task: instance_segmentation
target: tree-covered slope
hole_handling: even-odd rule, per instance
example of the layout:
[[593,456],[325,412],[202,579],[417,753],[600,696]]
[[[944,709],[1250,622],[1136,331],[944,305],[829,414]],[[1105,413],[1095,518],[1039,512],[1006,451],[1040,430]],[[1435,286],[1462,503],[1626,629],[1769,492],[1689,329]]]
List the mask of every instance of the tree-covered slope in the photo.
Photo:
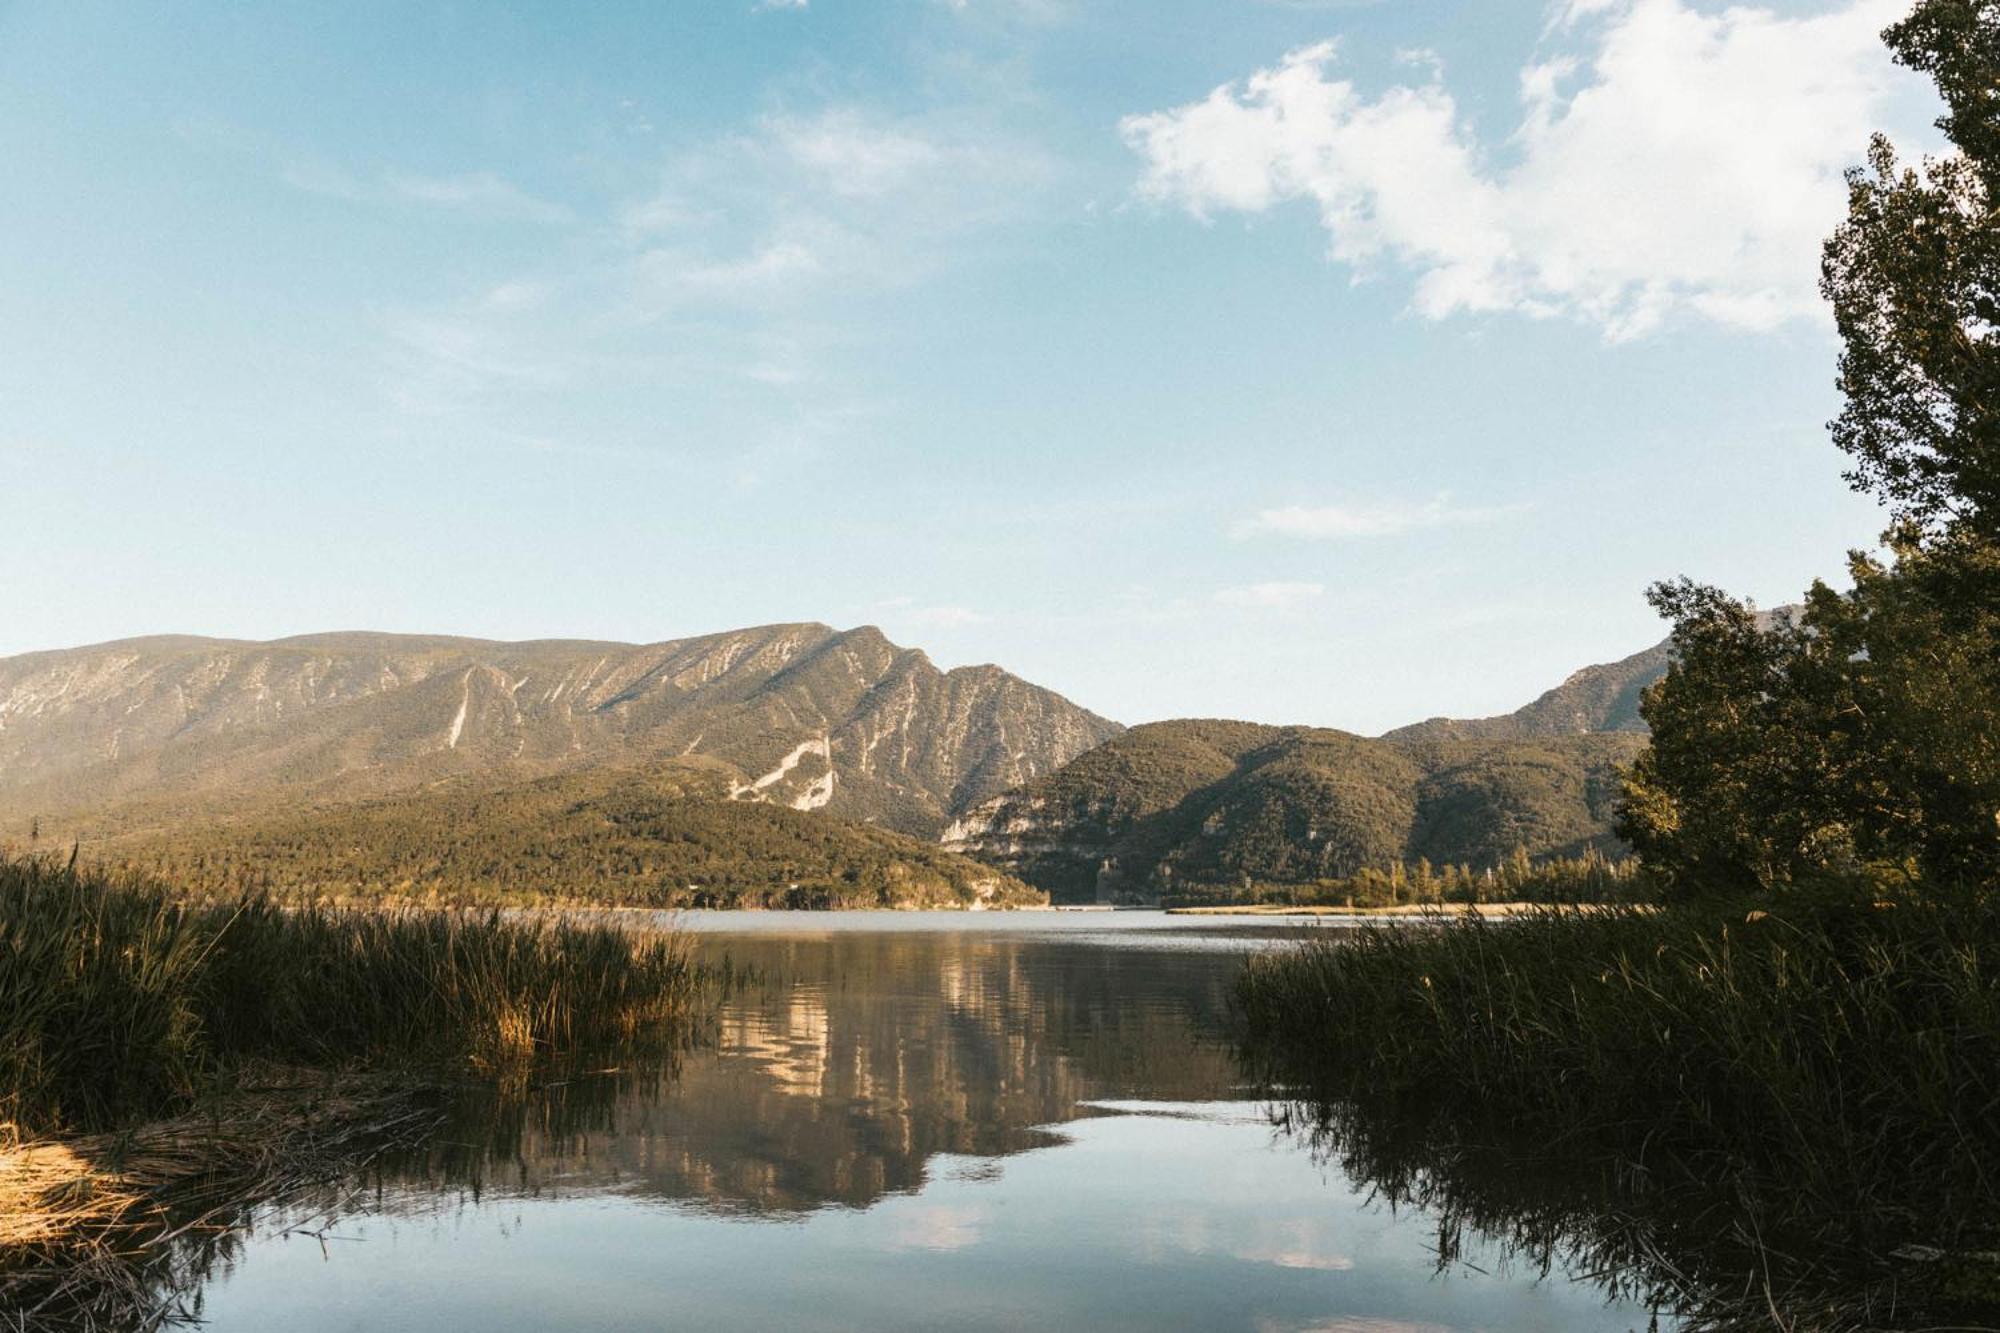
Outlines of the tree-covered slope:
[[948,827],[944,845],[1009,870],[1061,899],[1151,898],[1196,884],[1305,883],[1425,859],[1437,864],[1496,865],[1520,847],[1531,856],[1571,855],[1617,846],[1609,827],[1618,767],[1643,747],[1643,737],[1617,733],[1512,741],[1394,741],[1329,730],[1178,720],[1136,727],[1045,778],[980,806]]
[[496,787],[471,779],[455,779],[428,790],[284,814],[192,823],[123,836],[102,850],[197,887],[252,885],[318,896],[437,896],[462,901],[559,900],[653,906],[774,906],[835,907],[1012,906],[1042,901],[1042,896],[1005,874],[915,838],[818,814],[729,798],[730,770],[714,761],[680,760],[639,770],[595,768]]

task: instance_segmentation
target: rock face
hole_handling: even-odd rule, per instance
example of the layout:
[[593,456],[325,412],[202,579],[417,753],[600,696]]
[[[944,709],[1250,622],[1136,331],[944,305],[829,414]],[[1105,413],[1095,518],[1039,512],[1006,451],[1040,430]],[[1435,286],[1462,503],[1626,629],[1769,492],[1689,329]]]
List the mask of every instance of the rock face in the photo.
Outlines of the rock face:
[[300,801],[333,802],[383,795],[455,777],[524,778],[598,764],[688,757],[720,764],[737,797],[871,821],[931,837],[957,812],[1046,773],[1119,732],[1118,726],[991,665],[939,671],[922,652],[897,647],[871,626],[842,632],[820,624],[791,623],[648,645],[578,641],[505,642],[360,633],[319,635],[265,642],[155,637],[0,659],[0,828],[16,837],[37,817],[60,829],[108,827]]

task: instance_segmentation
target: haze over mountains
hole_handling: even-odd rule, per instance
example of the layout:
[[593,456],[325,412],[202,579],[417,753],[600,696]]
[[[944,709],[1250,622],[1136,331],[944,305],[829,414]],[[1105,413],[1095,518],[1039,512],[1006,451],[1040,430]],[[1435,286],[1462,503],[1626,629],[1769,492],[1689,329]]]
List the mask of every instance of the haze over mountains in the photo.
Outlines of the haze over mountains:
[[[827,885],[839,901],[877,884],[881,901],[947,901],[996,891],[958,852],[1061,898],[1152,897],[1194,884],[1311,882],[1400,861],[1490,865],[1520,848],[1535,857],[1617,847],[1610,825],[1619,769],[1644,745],[1638,697],[1667,667],[1666,645],[1582,671],[1512,714],[1477,720],[1429,719],[1372,739],[1330,729],[1197,719],[1154,723],[1128,730],[991,665],[945,671],[873,630],[793,623],[647,645],[557,640],[513,643],[353,632],[258,643],[171,636],[0,659],[0,835],[17,837],[39,819],[52,837],[84,836],[242,867],[285,863],[287,882],[355,885],[372,878],[525,891],[544,842],[549,877],[624,884],[638,900],[722,893],[763,902],[802,883]],[[835,840],[808,851],[811,817],[874,824],[933,844]],[[714,813],[716,802],[775,808],[784,818]],[[607,818],[638,800],[645,813],[608,835]],[[733,839],[745,848],[739,865],[714,850]],[[453,827],[481,848],[450,846]],[[582,786],[556,777],[603,773]]]

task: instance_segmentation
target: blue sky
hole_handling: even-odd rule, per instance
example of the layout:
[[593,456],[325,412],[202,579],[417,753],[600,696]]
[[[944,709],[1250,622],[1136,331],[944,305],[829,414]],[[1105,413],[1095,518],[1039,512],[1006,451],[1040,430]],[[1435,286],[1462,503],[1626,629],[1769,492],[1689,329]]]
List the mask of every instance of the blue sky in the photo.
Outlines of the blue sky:
[[1817,243],[1841,213],[1839,174],[1878,126],[1914,148],[1934,143],[1927,93],[1872,38],[1899,10],[1878,0],[1731,8],[1688,0],[1087,3],[1083,0],[812,0],[808,3],[157,5],[15,2],[0,20],[0,653],[169,631],[264,637],[334,628],[654,640],[784,619],[875,624],[947,665],[992,660],[1124,722],[1204,714],[1377,730],[1422,716],[1507,710],[1579,667],[1656,641],[1645,584],[1683,572],[1777,604],[1875,538],[1881,515],[1844,487],[1827,437],[1836,344],[1813,290]]

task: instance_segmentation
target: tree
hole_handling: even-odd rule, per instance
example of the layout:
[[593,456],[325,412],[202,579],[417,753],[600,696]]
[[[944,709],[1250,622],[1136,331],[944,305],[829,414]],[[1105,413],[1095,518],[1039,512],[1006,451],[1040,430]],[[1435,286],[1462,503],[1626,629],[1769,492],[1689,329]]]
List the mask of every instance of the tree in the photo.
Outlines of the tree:
[[1814,585],[1801,612],[1766,623],[1723,592],[1684,581],[1655,586],[1649,598],[1673,624],[1674,663],[1642,705],[1654,742],[1626,779],[1619,830],[1677,893],[1781,887],[1816,871],[1871,867],[1910,874],[1929,890],[2000,879],[2000,212],[2000,0],[1927,0],[1883,35],[1899,62],[1933,76],[1948,108],[1939,122],[1957,153],[1907,169],[1880,135],[1870,145],[1870,170],[1849,173],[1849,215],[1824,248],[1822,285],[1843,342],[1838,381],[1846,405],[1830,431],[1854,464],[1848,479],[1889,506],[1891,563],[1850,553],[1851,592]]
[[1655,738],[1627,777],[1619,831],[1672,891],[1682,896],[1783,887],[1819,871],[1853,871],[1865,865],[1914,873],[1931,889],[1991,882],[2000,872],[2000,603],[1958,597],[1963,566],[1977,552],[1991,563],[1998,548],[1986,543],[1954,543],[1941,551],[1905,546],[1893,568],[1861,555],[1851,557],[1852,592],[1815,585],[1802,609],[1764,624],[1748,607],[1710,588],[1683,582],[1656,587],[1653,603],[1674,622],[1674,663],[1643,704]]
[[1958,152],[1915,169],[1901,165],[1887,139],[1877,134],[1869,149],[1869,169],[1849,172],[1849,217],[1825,245],[1821,291],[1832,304],[1843,347],[1838,380],[1846,406],[1830,427],[1835,441],[1854,461],[1850,482],[1885,499],[1898,520],[1929,532],[1961,522],[1990,538],[2000,534],[2000,224],[1994,208],[2000,199],[2000,0],[1924,0],[1910,17],[1883,34],[1900,64],[1933,75],[1948,107],[1938,124]]

